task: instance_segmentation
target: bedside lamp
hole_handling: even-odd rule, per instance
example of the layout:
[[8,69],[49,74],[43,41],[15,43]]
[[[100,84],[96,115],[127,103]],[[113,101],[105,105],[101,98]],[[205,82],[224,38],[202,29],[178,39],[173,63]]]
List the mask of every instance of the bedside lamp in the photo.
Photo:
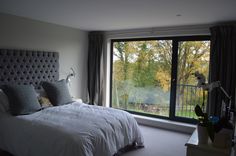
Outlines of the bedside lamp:
[[66,78],[66,83],[69,84],[71,80],[72,77],[75,77],[75,72],[71,66],[70,71]]
[[232,140],[234,125],[233,127],[234,117],[234,112],[232,112],[231,107],[231,96],[229,96],[229,95],[221,85],[220,81],[216,81],[208,84],[206,83],[205,82],[205,76],[197,71],[197,72],[194,73],[194,76],[197,78],[198,82],[197,86],[203,88],[203,90],[206,90],[210,92],[216,88],[219,88],[222,93],[223,91],[224,96],[228,99],[228,105],[226,104],[224,100],[222,100],[221,112],[221,116],[220,120],[216,123],[215,124],[213,128],[214,130],[214,137],[213,146],[219,148],[221,148],[230,149],[232,144]]
[[226,111],[226,114],[223,115],[227,115],[227,117],[229,120],[231,116],[230,112],[231,108],[231,97],[229,95],[221,85],[220,81],[216,81],[209,84],[205,83],[205,76],[197,71],[194,74],[195,78],[196,77],[198,81],[197,87],[199,87],[210,92],[216,88],[218,88],[222,91],[225,96],[229,101],[227,109],[224,105],[223,108],[223,110]]

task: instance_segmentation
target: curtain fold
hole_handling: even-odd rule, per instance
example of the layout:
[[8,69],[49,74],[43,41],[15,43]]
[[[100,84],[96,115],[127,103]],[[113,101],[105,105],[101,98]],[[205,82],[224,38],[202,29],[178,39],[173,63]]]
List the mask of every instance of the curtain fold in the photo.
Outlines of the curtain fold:
[[[232,107],[234,108],[235,102],[235,98],[236,76],[236,25],[231,24],[233,25],[225,25],[215,26],[210,28],[211,36],[211,44],[210,65],[210,69],[209,82],[220,81],[222,86],[231,97],[232,95]],[[222,100],[224,100],[228,103],[227,99],[219,89],[214,89],[209,95],[209,99],[208,110],[209,114],[214,115],[220,116],[221,112],[221,106]]]
[[102,91],[103,74],[101,74],[101,61],[103,53],[104,47],[103,49],[104,41],[104,33],[102,32],[92,31],[94,32],[89,32],[88,37],[88,81],[88,88],[89,104],[94,105],[102,105],[102,96],[103,98]]

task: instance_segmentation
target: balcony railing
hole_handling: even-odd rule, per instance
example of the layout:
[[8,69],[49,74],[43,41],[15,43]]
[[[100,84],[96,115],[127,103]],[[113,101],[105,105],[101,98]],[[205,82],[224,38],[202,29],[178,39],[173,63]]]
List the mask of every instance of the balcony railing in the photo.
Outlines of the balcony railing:
[[196,116],[194,110],[194,109],[197,104],[201,105],[203,102],[202,94],[202,90],[196,86],[195,85],[181,84],[177,84],[176,97],[176,104],[175,115],[180,117],[195,118],[196,118]]
[[[195,105],[200,104],[201,105],[203,101],[202,94],[202,90],[196,86],[195,85],[183,84],[177,84],[176,95],[176,97],[175,116],[180,117],[191,118],[189,119],[196,118],[196,116],[194,111]],[[113,107],[126,110],[148,114],[163,116],[169,117],[170,105],[167,103],[155,103],[144,101],[139,101],[141,102],[129,100],[129,94],[124,94],[127,96],[121,96],[121,98],[117,98],[117,99],[113,101],[118,101],[113,103]],[[153,97],[154,95],[150,96]]]

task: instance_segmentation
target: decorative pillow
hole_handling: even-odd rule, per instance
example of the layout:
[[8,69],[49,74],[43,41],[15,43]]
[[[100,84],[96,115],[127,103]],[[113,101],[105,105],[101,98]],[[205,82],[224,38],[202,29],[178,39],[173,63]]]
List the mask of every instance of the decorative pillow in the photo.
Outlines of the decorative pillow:
[[33,86],[31,85],[4,85],[2,89],[4,92],[8,97],[10,106],[10,112],[14,115],[23,115],[32,113],[37,111],[40,110],[41,107],[39,103],[37,98],[36,93]]
[[43,108],[50,107],[52,107],[53,106],[48,98],[43,96],[39,96],[38,98],[39,102]]
[[7,113],[9,112],[9,103],[7,95],[0,89],[0,112]]
[[47,95],[44,89],[39,89],[41,90],[36,90],[37,97],[47,97]]
[[55,106],[62,105],[73,102],[73,101],[69,92],[69,90],[65,80],[64,79],[59,81],[53,82],[42,82],[42,86],[46,92],[47,95],[51,103]]

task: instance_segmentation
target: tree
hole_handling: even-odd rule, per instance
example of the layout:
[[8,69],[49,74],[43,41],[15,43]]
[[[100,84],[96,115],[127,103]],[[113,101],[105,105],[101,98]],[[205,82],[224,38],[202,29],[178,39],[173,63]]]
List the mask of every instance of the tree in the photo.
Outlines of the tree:
[[178,52],[178,71],[177,82],[179,86],[177,88],[177,105],[184,104],[184,100],[185,102],[188,97],[185,97],[186,86],[183,85],[190,84],[196,84],[196,80],[194,76],[193,75],[194,72],[199,71],[207,76],[208,74],[209,51],[210,49],[209,42],[203,41],[189,41],[185,42],[180,42]]
[[156,72],[155,79],[157,80],[158,84],[158,86],[162,87],[164,91],[169,91],[170,89],[171,70],[172,66],[172,41],[170,40],[160,40],[156,46],[156,49],[158,49],[158,65],[159,67],[157,71]]
[[[172,40],[152,40],[150,41],[136,41],[118,42],[114,42],[113,53],[113,79],[116,83],[116,88],[119,92],[118,96],[122,99],[124,96],[123,101],[125,105],[126,107],[130,93],[131,95],[132,89],[129,90],[128,88],[135,87],[141,87],[154,86],[161,87],[164,92],[170,91],[170,83],[172,63]],[[196,81],[192,74],[197,70],[203,73],[207,76],[208,72],[209,52],[210,45],[208,41],[186,41],[182,42],[179,42],[178,53],[178,75],[177,84],[195,84]],[[178,99],[182,98],[183,99],[177,103],[184,101],[184,97],[185,87],[178,87],[177,93],[179,93],[177,96]]]
[[113,83],[116,84],[114,89],[116,92],[116,94],[115,95],[120,97],[122,99],[121,104],[123,104],[126,109],[127,107],[129,93],[126,86],[127,85],[127,81],[132,73],[128,72],[133,70],[129,70],[130,66],[131,63],[133,58],[134,48],[133,49],[134,43],[132,42],[116,42],[114,43],[113,56],[114,57],[113,59],[115,60],[113,64]]
[[210,49],[209,42],[201,41],[190,41],[186,42],[181,42],[179,46],[178,63],[178,82],[182,83],[183,84],[190,84],[196,81],[194,77],[191,77],[194,72],[199,70],[206,75],[208,75],[208,71],[209,53]]
[[135,49],[136,53],[136,58],[137,58],[134,64],[134,66],[133,79],[136,87],[142,87],[149,86],[153,86],[154,83],[155,85],[156,80],[154,79],[155,77],[156,71],[158,67],[156,64],[156,59],[155,54],[157,51],[158,50],[154,47],[157,43],[157,41],[140,41],[136,43],[137,45]]

